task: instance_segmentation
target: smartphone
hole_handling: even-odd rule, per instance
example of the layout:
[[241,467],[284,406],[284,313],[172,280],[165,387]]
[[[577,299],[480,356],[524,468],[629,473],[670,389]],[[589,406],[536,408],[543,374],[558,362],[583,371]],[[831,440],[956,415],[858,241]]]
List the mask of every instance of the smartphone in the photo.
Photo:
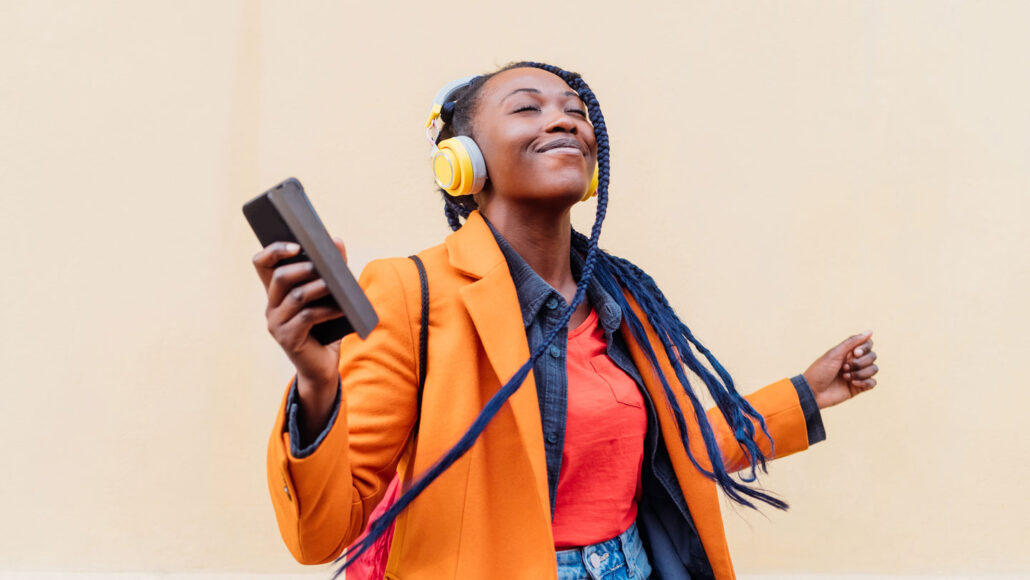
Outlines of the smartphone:
[[299,243],[303,251],[299,254],[276,265],[310,260],[314,265],[318,275],[326,281],[330,294],[311,303],[311,305],[336,305],[346,316],[314,325],[310,334],[323,345],[329,344],[354,331],[364,340],[378,323],[378,317],[311,204],[300,182],[294,178],[289,178],[243,205],[244,214],[263,247],[279,241]]

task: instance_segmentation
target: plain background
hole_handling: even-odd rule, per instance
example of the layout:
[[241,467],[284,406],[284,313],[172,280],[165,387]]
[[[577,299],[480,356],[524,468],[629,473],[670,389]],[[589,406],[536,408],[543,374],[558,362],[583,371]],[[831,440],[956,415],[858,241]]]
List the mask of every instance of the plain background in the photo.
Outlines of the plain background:
[[[735,565],[741,573],[1013,574],[1030,571],[1026,414],[1030,235],[1024,217],[1030,207],[1030,4],[1022,2],[550,2],[440,4],[428,2],[0,2],[0,164],[3,283],[0,287],[0,367],[4,376],[0,441],[0,571],[300,572],[278,537],[263,474],[266,439],[291,369],[265,329],[262,289],[249,261],[258,246],[239,209],[245,201],[290,175],[301,178],[328,227],[346,240],[355,270],[373,258],[412,254],[449,234],[429,172],[423,126],[431,97],[445,82],[526,58],[581,71],[601,100],[611,134],[613,178],[602,246],[637,262],[655,277],[685,320],[729,368],[745,392],[800,371],[847,335],[872,328],[882,370],[876,390],[824,414],[829,439],[806,453],[774,463],[762,483],[792,503],[790,512],[725,510]],[[595,207],[577,207],[575,222],[588,229]]]

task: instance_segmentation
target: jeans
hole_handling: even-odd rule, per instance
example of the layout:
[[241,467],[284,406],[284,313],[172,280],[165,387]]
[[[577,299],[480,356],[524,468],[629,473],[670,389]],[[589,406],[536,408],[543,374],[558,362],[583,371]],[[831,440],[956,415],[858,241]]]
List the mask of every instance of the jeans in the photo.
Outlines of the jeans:
[[612,539],[585,547],[557,551],[558,580],[645,580],[651,573],[651,568],[635,523],[623,533]]

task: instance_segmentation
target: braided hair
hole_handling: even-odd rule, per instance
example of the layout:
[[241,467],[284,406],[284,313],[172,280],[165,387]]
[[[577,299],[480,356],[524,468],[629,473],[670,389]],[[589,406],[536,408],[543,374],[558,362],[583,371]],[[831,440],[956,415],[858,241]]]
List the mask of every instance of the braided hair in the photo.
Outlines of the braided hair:
[[[516,68],[538,68],[559,76],[576,92],[585,104],[594,129],[597,146],[598,180],[596,216],[589,237],[575,231],[571,232],[573,250],[585,255],[575,295],[558,321],[527,360],[484,406],[479,415],[455,445],[414,481],[380,517],[371,523],[367,535],[339,557],[347,559],[336,572],[334,579],[373,544],[411,502],[438,477],[469,450],[500,409],[521,386],[536,362],[568,323],[573,313],[585,298],[588,285],[593,278],[618,302],[633,337],[645,354],[662,385],[667,403],[674,413],[682,443],[693,465],[706,476],[716,482],[729,498],[748,507],[755,508],[751,498],[785,510],[786,502],[747,484],[757,480],[756,469],[766,470],[766,457],[754,439],[756,422],[771,443],[764,419],[737,391],[730,375],[709,350],[699,342],[688,327],[680,320],[652,278],[633,263],[599,249],[598,242],[607,207],[610,172],[610,148],[605,121],[596,96],[579,74],[545,64],[525,61],[510,64],[490,74],[477,77],[456,93],[454,101],[443,106],[441,116],[446,124],[439,139],[460,135],[471,135],[480,92],[486,81],[501,72]],[[684,365],[701,378],[733,432],[735,439],[750,463],[750,475],[740,476],[744,483],[736,481],[726,470],[719,447],[703,406],[683,370]],[[648,339],[644,323],[630,306],[624,292],[628,292],[644,313],[647,322],[660,338],[665,356],[671,361],[679,388],[688,396],[695,420],[700,427],[711,469],[705,468],[697,459],[688,444],[687,423],[670,381],[661,368],[658,356]],[[453,231],[461,228],[462,222],[477,206],[474,195],[452,196],[445,193],[445,215]],[[695,348],[715,370],[715,375],[694,354]]]

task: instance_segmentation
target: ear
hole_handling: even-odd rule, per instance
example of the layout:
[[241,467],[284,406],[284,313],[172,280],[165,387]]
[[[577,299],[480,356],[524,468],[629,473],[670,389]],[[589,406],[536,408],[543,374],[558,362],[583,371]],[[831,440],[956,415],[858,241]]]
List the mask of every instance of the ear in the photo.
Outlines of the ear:
[[481,192],[476,193],[472,197],[477,209],[482,207],[488,200],[492,193],[490,181],[488,177]]

